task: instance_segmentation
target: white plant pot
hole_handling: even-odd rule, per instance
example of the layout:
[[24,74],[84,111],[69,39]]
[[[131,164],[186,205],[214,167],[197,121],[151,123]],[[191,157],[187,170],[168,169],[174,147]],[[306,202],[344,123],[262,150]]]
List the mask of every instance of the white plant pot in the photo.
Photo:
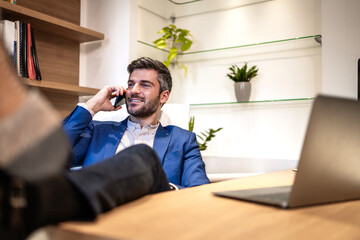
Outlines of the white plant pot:
[[238,102],[245,101],[249,101],[251,93],[251,82],[236,82],[234,88],[235,88],[235,92],[236,98]]

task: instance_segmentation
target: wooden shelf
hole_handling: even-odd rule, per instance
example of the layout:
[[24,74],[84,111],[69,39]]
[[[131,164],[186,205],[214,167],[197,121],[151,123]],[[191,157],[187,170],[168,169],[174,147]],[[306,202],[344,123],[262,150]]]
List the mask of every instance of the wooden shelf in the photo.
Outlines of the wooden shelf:
[[31,22],[34,29],[55,35],[75,41],[79,43],[101,40],[105,39],[104,38],[104,34],[91,30],[69,22],[35,11],[30,9],[3,1],[0,1],[0,9],[2,14],[2,18],[14,21],[18,20],[26,22]]
[[95,95],[100,89],[85,87],[78,86],[69,84],[54,82],[47,81],[41,80],[41,81],[22,78],[23,83],[28,86],[32,87],[36,87],[44,91],[66,94],[69,95],[80,96]]
[[79,96],[88,96],[95,95],[100,89],[79,86],[79,75],[80,43],[104,40],[104,34],[90,29],[86,28],[80,26],[81,1],[67,0],[17,0],[17,4],[12,4],[6,1],[0,0],[0,18],[12,21],[16,21],[29,22],[33,28],[35,33],[36,48],[38,55],[41,72],[43,80],[39,81],[26,78],[21,78],[24,85],[30,88],[35,88],[41,91],[46,98],[59,113],[63,117],[67,116],[73,109],[79,101]]

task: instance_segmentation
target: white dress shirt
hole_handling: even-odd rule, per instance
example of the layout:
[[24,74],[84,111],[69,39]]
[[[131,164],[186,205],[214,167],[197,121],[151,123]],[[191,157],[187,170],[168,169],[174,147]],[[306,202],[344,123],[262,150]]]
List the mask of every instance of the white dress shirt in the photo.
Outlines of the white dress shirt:
[[137,144],[145,144],[152,148],[153,148],[153,146],[155,135],[159,125],[159,123],[155,125],[146,125],[141,128],[140,124],[131,122],[128,118],[127,127],[121,140],[117,148],[116,153],[117,153],[124,149]]
[[[127,129],[126,129],[122,138],[117,148],[116,153],[117,153],[126,148],[137,144],[145,144],[152,148],[153,148],[153,146],[155,135],[159,125],[159,123],[155,125],[146,125],[141,128],[140,124],[134,123],[129,120],[131,119],[128,119],[127,125]],[[84,108],[89,111],[93,118],[95,116],[94,112],[84,103],[79,103],[78,105]]]

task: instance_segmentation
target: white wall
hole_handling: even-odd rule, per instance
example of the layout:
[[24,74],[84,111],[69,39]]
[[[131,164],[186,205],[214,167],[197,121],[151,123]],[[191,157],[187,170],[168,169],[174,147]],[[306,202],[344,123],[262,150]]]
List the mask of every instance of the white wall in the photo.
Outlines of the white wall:
[[323,93],[328,94],[357,99],[357,74],[358,69],[357,62],[360,57],[360,30],[359,26],[360,20],[360,1],[356,0],[322,0],[322,8],[323,48]]
[[137,0],[81,0],[81,25],[100,32],[104,33],[105,39],[101,41],[81,44],[80,51],[80,85],[89,87],[100,88],[106,85],[126,85],[128,77],[126,68],[130,61],[136,58],[137,51],[136,47],[137,31]]
[[164,26],[170,23],[170,16],[176,16],[176,26],[190,29],[195,38],[195,43],[191,51],[211,49],[318,34],[323,34],[323,43],[322,47],[311,39],[268,45],[198,54],[189,54],[182,57],[183,62],[189,67],[189,75],[185,79],[182,70],[172,69],[174,88],[169,102],[192,104],[190,114],[196,117],[195,132],[199,133],[210,128],[223,127],[202,155],[207,156],[238,158],[263,158],[298,159],[312,101],[297,101],[270,103],[231,104],[195,106],[194,103],[228,102],[235,101],[232,82],[225,77],[228,67],[232,64],[242,64],[245,60],[260,67],[259,76],[254,79],[251,100],[313,97],[320,92],[355,98],[357,83],[357,60],[360,54],[360,29],[358,29],[360,4],[357,0],[209,0],[177,6],[166,0],[82,0],[82,25],[105,33],[105,41],[81,45],[81,54],[80,85],[99,88],[106,84],[124,84],[127,78],[126,67],[129,61],[139,56],[150,56],[163,61],[166,57],[166,53],[135,41],[140,40],[150,44],[161,35],[155,33]]
[[[169,102],[180,103],[215,103],[236,101],[232,82],[225,77],[231,64],[241,64],[246,61],[259,67],[259,76],[254,79],[251,100],[265,100],[313,97],[321,91],[321,46],[312,39],[270,45],[186,55],[180,58],[189,69],[189,75],[185,78],[182,70],[171,69],[174,80],[174,88]],[[237,46],[247,44],[321,34],[320,9],[320,0],[278,0],[264,1],[254,0],[220,1],[208,0],[180,6],[168,7],[168,1],[163,1],[163,18],[159,17],[161,10],[152,15],[160,1],[155,1],[150,11],[146,11],[145,0],[139,2],[139,40],[150,43],[161,35],[154,34],[162,27],[161,23],[165,21],[166,25],[170,23],[169,16],[179,16],[174,23],[179,27],[189,29],[195,37],[195,42],[191,51],[195,51]],[[298,159],[311,105],[311,101],[276,103],[224,104],[222,105],[192,106],[189,114],[195,116],[195,132],[199,133],[210,128],[223,127],[203,154],[207,156],[257,158]],[[166,55],[153,48],[138,44],[139,55],[153,55],[164,60]]]
[[[138,40],[146,41],[146,43],[154,45],[153,41],[162,36],[156,33],[167,24],[169,22],[165,16],[167,11],[167,6],[164,2],[164,0],[156,0],[152,1],[146,0],[139,0],[138,13],[138,25],[137,29],[138,33]],[[143,44],[138,44],[138,57],[146,56],[150,56],[155,59],[162,61],[167,57],[166,53],[157,49],[148,46]]]

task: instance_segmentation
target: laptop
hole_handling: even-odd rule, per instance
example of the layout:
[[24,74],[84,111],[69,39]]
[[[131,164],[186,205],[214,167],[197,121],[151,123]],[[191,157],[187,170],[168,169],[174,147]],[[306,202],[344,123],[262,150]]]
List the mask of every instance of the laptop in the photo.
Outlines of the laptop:
[[287,208],[291,208],[351,200],[360,199],[360,102],[352,100],[319,95],[314,101],[295,178],[292,186],[284,186],[231,191],[214,192],[214,195],[224,197]]

